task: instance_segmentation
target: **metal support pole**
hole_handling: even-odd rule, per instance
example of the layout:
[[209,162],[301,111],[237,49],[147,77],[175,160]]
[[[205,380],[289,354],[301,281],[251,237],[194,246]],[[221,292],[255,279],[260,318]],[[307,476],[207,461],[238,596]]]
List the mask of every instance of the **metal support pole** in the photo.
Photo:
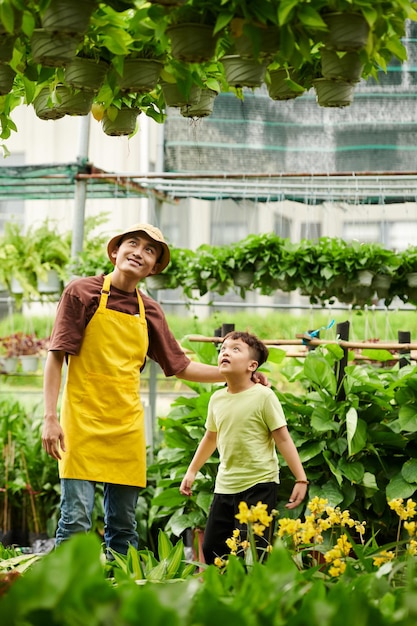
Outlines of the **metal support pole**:
[[[74,260],[83,248],[85,213],[85,208],[87,192],[87,180],[76,180],[75,197],[74,218],[73,222],[71,256]],[[88,154],[90,127],[90,115],[80,117],[79,153],[77,159],[78,165],[84,165],[88,159]]]

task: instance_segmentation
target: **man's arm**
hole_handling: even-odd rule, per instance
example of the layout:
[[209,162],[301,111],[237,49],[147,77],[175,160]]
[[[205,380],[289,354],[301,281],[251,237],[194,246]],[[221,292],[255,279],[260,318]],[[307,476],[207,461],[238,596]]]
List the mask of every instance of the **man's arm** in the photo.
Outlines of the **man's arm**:
[[180,492],[184,495],[191,496],[192,492],[191,487],[199,470],[211,456],[215,450],[217,445],[217,432],[207,430],[204,435],[199,445],[189,466],[180,486]]
[[[177,378],[194,382],[208,383],[225,382],[224,376],[220,374],[218,367],[198,362],[191,361],[186,368],[176,374]],[[252,377],[254,381],[266,386],[270,386],[268,379],[263,372],[255,372]]]
[[65,352],[61,351],[49,351],[47,357],[44,372],[44,384],[43,388],[44,400],[44,423],[42,433],[42,444],[47,453],[57,460],[61,458],[59,449],[65,450],[64,434],[58,419],[57,409],[59,394],[61,383],[61,375]]

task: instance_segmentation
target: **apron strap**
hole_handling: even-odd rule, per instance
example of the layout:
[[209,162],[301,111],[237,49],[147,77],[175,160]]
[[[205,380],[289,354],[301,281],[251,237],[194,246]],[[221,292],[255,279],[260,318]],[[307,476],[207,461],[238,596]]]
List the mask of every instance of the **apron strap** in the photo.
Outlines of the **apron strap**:
[[[105,276],[103,286],[101,291],[101,295],[99,304],[99,308],[107,309],[107,303],[110,292],[111,284],[111,280],[113,273],[112,271],[111,273]],[[136,293],[138,301],[139,310],[139,314],[140,318],[145,319],[145,310],[143,302],[138,289],[136,287]]]

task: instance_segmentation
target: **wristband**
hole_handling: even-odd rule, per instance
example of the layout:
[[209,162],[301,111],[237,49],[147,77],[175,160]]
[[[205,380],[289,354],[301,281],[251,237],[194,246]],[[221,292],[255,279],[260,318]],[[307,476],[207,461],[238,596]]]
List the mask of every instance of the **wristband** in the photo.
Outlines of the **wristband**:
[[295,483],[299,483],[309,485],[309,481],[307,480],[295,480]]

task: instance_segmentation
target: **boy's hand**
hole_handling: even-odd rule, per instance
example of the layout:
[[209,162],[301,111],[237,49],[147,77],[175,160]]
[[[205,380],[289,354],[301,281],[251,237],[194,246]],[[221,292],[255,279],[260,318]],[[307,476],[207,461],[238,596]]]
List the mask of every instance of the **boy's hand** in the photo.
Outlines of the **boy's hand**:
[[300,505],[304,499],[306,495],[307,491],[307,484],[303,483],[297,483],[295,484],[288,502],[284,507],[288,509],[293,509]]
[[195,473],[188,471],[187,472],[182,481],[179,489],[181,494],[183,495],[190,496],[192,495],[192,490],[191,488],[193,483],[195,479]]

